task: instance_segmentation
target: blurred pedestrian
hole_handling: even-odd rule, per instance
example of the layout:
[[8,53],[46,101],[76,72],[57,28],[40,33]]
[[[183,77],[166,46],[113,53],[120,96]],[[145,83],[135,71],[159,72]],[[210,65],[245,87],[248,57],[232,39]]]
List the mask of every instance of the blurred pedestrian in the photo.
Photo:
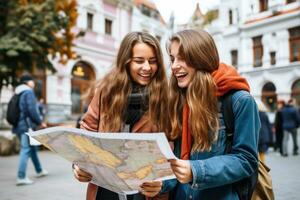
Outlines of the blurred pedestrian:
[[285,105],[285,101],[283,100],[279,100],[277,103],[277,110],[276,112],[274,126],[275,130],[276,146],[276,150],[279,149],[280,154],[283,155],[282,145],[283,137],[283,133],[282,122],[283,124],[282,117],[282,109]]
[[[81,128],[96,132],[144,132],[148,133],[162,131],[166,132],[166,128],[168,123],[167,110],[167,80],[164,67],[162,53],[160,49],[160,45],[156,38],[149,34],[144,32],[131,32],[125,36],[120,45],[116,60],[116,66],[102,79],[97,87],[96,92],[88,108],[88,110],[80,123]],[[125,195],[116,193],[90,183],[88,183],[87,200],[116,200],[120,199],[137,200],[143,200],[146,198],[139,193],[132,195]],[[92,176],[74,164],[74,175],[76,179],[82,182],[88,182],[92,180]],[[167,195],[158,197],[167,199]]]
[[[218,52],[214,40],[205,30],[183,30],[173,35],[170,40],[169,51],[172,73],[170,82],[169,117],[172,126],[168,137],[174,141],[174,153],[179,159],[170,160],[171,167],[177,179],[167,180],[160,184],[143,183],[140,190],[146,195],[150,197],[160,192],[172,191],[173,199],[179,200],[188,199],[192,200],[207,199],[239,199],[238,194],[234,187],[233,183],[237,182],[254,174],[257,169],[258,160],[257,151],[257,144],[260,125],[257,107],[253,98],[249,93],[249,86],[247,82],[233,67],[220,62]],[[235,133],[233,138],[230,152],[226,151],[226,134],[221,110],[222,102],[222,96],[233,91],[231,98]]]
[[290,99],[288,102],[288,104],[283,107],[282,112],[282,118],[283,124],[282,124],[284,136],[283,134],[283,141],[282,145],[283,151],[283,156],[287,157],[288,155],[288,146],[289,134],[293,135],[292,136],[293,144],[293,155],[298,155],[298,151],[297,132],[297,128],[299,127],[300,123],[300,118],[298,110],[295,108],[294,104],[295,100],[294,99]]
[[44,98],[40,98],[38,102],[38,107],[39,113],[41,117],[41,118],[44,122],[45,118],[46,112],[46,107],[44,102]]
[[261,161],[265,162],[265,155],[268,149],[270,142],[272,139],[272,126],[266,113],[267,111],[267,109],[265,105],[261,101],[257,101],[258,108],[259,110],[259,114],[261,125],[261,127],[259,133],[258,149],[259,155]]
[[33,90],[35,86],[35,83],[32,76],[28,74],[26,74],[20,77],[20,85],[15,88],[15,93],[21,95],[19,102],[20,114],[17,126],[14,126],[12,132],[17,134],[20,140],[21,149],[19,155],[19,164],[16,185],[24,185],[31,184],[34,182],[26,176],[27,163],[30,156],[33,163],[36,173],[36,177],[41,177],[46,175],[49,173],[44,169],[43,169],[39,160],[37,152],[37,146],[31,146],[29,140],[29,136],[24,133],[30,131],[30,129],[34,130],[38,127],[41,128],[45,128],[47,124],[43,123],[43,122],[38,110],[37,101]]

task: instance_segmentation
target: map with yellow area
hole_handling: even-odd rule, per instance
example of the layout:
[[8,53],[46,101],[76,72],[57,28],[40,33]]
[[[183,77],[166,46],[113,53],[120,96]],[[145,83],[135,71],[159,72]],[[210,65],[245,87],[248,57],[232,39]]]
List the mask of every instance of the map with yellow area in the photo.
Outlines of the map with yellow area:
[[58,154],[64,158],[77,165],[83,170],[88,172],[93,175],[92,183],[118,193],[131,194],[137,193],[138,188],[144,181],[155,180],[163,180],[175,178],[169,164],[168,159],[177,159],[174,155],[164,133],[142,134],[144,133],[96,133],[74,128],[58,127],[53,127],[29,133],[29,135],[40,142],[52,151]]

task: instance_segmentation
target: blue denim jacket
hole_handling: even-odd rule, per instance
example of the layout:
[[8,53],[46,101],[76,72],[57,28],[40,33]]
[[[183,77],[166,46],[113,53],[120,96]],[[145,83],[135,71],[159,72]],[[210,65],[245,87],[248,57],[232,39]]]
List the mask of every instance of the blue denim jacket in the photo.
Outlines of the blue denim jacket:
[[[193,178],[192,182],[185,184],[179,183],[176,179],[168,180],[163,182],[162,193],[169,191],[174,195],[176,200],[185,200],[189,199],[200,200],[238,200],[237,194],[232,187],[232,183],[249,176],[254,172],[257,167],[258,160],[257,156],[258,134],[259,136],[260,123],[257,106],[254,100],[248,92],[244,91],[238,91],[233,94],[232,100],[235,124],[235,131],[233,140],[232,151],[230,154],[225,154],[226,137],[224,121],[221,113],[220,118],[220,129],[218,133],[218,138],[212,145],[211,151],[199,152],[192,153],[190,156],[190,162]],[[181,139],[177,139],[174,144],[174,154],[179,157],[178,154],[180,147]]]

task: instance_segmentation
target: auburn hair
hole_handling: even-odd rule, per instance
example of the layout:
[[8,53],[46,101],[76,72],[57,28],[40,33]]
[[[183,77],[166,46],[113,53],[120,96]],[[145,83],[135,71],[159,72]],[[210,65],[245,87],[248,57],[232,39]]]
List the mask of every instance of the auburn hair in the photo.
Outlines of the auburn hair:
[[124,118],[128,102],[128,97],[132,90],[131,78],[129,69],[133,54],[133,47],[138,43],[145,43],[154,49],[157,63],[157,70],[148,87],[149,97],[149,108],[147,113],[150,120],[158,126],[159,131],[166,131],[168,120],[167,122],[166,112],[168,108],[167,103],[167,82],[162,53],[160,47],[160,45],[156,38],[147,33],[141,32],[131,32],[125,36],[121,43],[117,54],[115,66],[98,84],[97,92],[100,93],[100,104],[101,122],[103,131],[112,131],[117,132],[121,130],[124,124]]
[[217,49],[213,39],[208,33],[202,30],[185,30],[176,33],[170,38],[170,42],[168,46],[168,51],[170,55],[170,51],[171,44],[175,41],[179,43],[179,49],[178,53],[189,67],[196,69],[193,77],[187,88],[180,88],[177,83],[176,77],[172,74],[171,76],[169,88],[170,95],[169,96],[169,112],[171,123],[169,138],[173,140],[180,136],[182,132],[182,112],[184,104],[187,104],[190,110],[189,115],[189,126],[193,139],[192,151],[199,151],[210,150],[212,142],[216,139],[218,128],[219,130],[218,105],[218,100],[216,94],[216,85],[211,74],[214,71],[218,69],[219,63],[219,57]]

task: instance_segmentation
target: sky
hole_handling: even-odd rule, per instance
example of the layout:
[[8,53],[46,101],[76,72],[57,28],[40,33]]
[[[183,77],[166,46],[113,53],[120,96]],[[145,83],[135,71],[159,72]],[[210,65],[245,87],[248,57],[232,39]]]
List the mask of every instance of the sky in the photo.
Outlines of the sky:
[[168,22],[170,16],[172,11],[174,11],[175,19],[175,23],[178,24],[182,24],[187,22],[193,13],[196,7],[196,4],[199,3],[201,11],[204,14],[210,9],[217,5],[221,1],[219,0],[152,0],[155,4],[158,9],[166,22]]

